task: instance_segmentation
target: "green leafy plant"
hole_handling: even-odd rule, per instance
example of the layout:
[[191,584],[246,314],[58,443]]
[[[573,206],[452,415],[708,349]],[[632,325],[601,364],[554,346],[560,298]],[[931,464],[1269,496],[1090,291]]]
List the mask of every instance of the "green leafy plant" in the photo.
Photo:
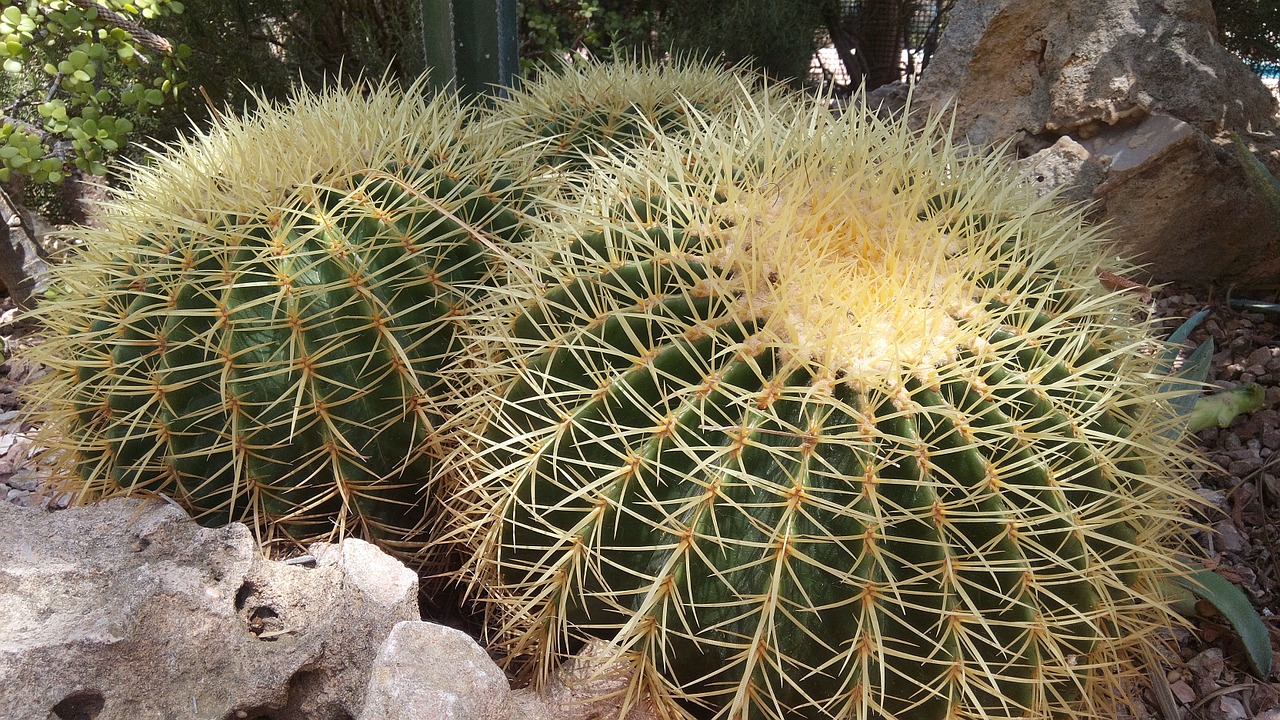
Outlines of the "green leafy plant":
[[360,535],[407,553],[431,513],[427,485],[444,442],[439,431],[460,388],[445,381],[441,368],[462,365],[463,333],[474,294],[490,283],[498,241],[514,241],[523,231],[516,203],[497,182],[483,179],[498,166],[475,144],[464,147],[463,111],[450,97],[424,101],[420,88],[358,87],[343,91],[301,92],[284,104],[261,103],[257,110],[169,147],[150,164],[132,169],[126,190],[104,210],[101,228],[80,230],[86,244],[57,274],[63,292],[35,312],[51,335],[31,356],[53,369],[30,400],[46,451],[38,461],[51,466],[62,489],[82,502],[116,494],[166,494],[209,524],[243,521],[256,528],[262,541]]
[[604,642],[606,658],[630,669],[627,704],[648,693],[666,714],[698,718],[804,718],[1113,717],[1139,661],[1172,622],[1166,581],[1192,572],[1177,556],[1186,541],[1182,515],[1194,496],[1180,479],[1194,459],[1166,434],[1181,423],[1168,401],[1187,389],[1167,390],[1137,299],[1102,288],[1098,270],[1120,271],[1079,211],[1028,197],[995,159],[958,153],[935,123],[916,135],[903,124],[852,115],[844,122],[819,114],[789,125],[740,109],[687,124],[696,130],[637,152],[597,153],[595,181],[528,255],[543,266],[539,284],[515,277],[503,283],[518,306],[476,336],[492,347],[489,386],[464,412],[479,429],[474,450],[457,469],[467,480],[455,499],[456,535],[471,544],[473,591],[492,600],[496,641],[515,665],[539,679],[588,642]]
[[525,73],[536,75],[548,66],[553,66],[565,57],[582,53],[606,62],[644,51],[651,53],[656,50],[654,39],[660,28],[660,4],[647,0],[528,0],[518,4],[520,28],[520,58]]
[[106,173],[106,159],[120,149],[135,125],[131,119],[161,105],[181,87],[179,76],[187,50],[143,28],[138,22],[182,12],[184,6],[175,0],[53,0],[44,4],[33,0],[8,4],[0,14],[0,56],[5,72],[4,107],[0,109],[0,182],[18,174],[39,182],[60,182],[72,166],[99,176]]

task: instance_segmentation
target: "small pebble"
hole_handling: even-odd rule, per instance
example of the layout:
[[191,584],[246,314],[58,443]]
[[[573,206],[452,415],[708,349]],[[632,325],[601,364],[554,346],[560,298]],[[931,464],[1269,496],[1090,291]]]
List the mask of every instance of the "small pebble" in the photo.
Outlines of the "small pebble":
[[1187,662],[1187,667],[1192,673],[1194,677],[1215,681],[1221,676],[1225,669],[1222,650],[1218,648],[1208,648],[1197,655]]
[[1226,501],[1226,493],[1220,490],[1204,488],[1197,488],[1196,493],[1200,495],[1206,503],[1214,507],[1221,507],[1225,505]]
[[1216,547],[1221,550],[1232,552],[1241,552],[1248,548],[1248,540],[1236,527],[1233,522],[1227,520],[1214,525]]
[[1227,472],[1231,477],[1238,478],[1244,478],[1262,466],[1262,461],[1260,457],[1255,457],[1248,460],[1239,460],[1231,462],[1227,468]]
[[1170,688],[1173,694],[1178,701],[1184,704],[1191,704],[1197,699],[1194,690],[1184,681],[1179,681],[1171,684]]
[[31,496],[35,493],[25,490],[11,489],[6,493],[5,500],[8,502],[24,507],[29,507],[31,504]]
[[1211,713],[1216,720],[1247,720],[1249,716],[1242,703],[1237,699],[1228,695],[1223,695],[1216,699],[1211,705]]

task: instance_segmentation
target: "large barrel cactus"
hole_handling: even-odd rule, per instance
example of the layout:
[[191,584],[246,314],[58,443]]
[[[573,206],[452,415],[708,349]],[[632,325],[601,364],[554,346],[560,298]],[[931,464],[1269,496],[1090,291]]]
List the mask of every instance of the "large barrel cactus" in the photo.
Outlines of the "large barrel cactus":
[[1148,351],[1155,349],[1138,300],[1100,286],[1099,271],[1125,272],[1078,211],[1029,197],[995,160],[959,153],[933,125],[916,137],[904,126],[850,114],[849,120],[813,119],[789,131],[747,112],[703,119],[705,129],[621,157],[583,195],[584,212],[564,219],[561,238],[549,238],[542,280],[512,320],[489,331],[505,363],[491,369],[497,388],[471,407],[483,423],[480,468],[456,504],[475,545],[474,590],[493,600],[497,636],[514,661],[540,678],[588,642],[599,642],[634,671],[630,699],[648,693],[678,717],[781,720],[1111,717],[1136,660],[1170,620],[1161,580],[1184,571],[1174,555],[1183,542],[1179,517],[1190,495],[1179,476],[1189,460],[1168,435],[1175,424]]
[[299,541],[357,534],[409,552],[428,519],[426,484],[441,450],[438,431],[465,376],[460,335],[475,293],[488,286],[502,244],[518,238],[522,221],[501,182],[484,180],[501,165],[479,142],[464,142],[463,110],[448,96],[426,101],[418,89],[360,88],[301,94],[284,104],[263,103],[244,118],[223,117],[214,129],[181,142],[132,172],[127,189],[105,209],[101,228],[79,231],[85,242],[59,273],[57,294],[37,312],[50,332],[34,355],[53,370],[31,399],[45,455],[63,489],[84,501],[117,494],[153,493],[171,497],[206,523],[244,521],[257,528],[263,541],[278,537]]

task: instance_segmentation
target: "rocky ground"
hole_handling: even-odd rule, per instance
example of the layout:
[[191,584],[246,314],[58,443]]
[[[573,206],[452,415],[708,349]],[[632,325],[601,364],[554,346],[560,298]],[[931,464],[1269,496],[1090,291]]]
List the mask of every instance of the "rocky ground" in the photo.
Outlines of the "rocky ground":
[[[1204,430],[1194,440],[1215,468],[1193,479],[1208,502],[1202,522],[1209,530],[1198,534],[1206,565],[1243,588],[1268,625],[1274,648],[1280,648],[1280,305],[1272,312],[1254,312],[1231,308],[1225,299],[1166,290],[1153,301],[1153,310],[1173,331],[1181,319],[1209,306],[1214,311],[1191,337],[1196,344],[1211,336],[1218,351],[1213,357],[1212,383],[1225,389],[1255,381],[1266,389],[1264,409],[1236,419],[1229,428]],[[1264,682],[1250,674],[1244,652],[1230,625],[1203,602],[1192,621],[1196,631],[1176,630],[1177,652],[1157,668],[1148,668],[1148,685],[1135,697],[1138,716],[1155,720],[1280,720],[1280,669]],[[15,355],[23,347],[39,340],[39,328],[21,317],[7,300],[0,302],[0,334],[6,357],[0,368],[0,499],[22,504],[51,502],[40,490],[38,477],[27,464],[31,428],[22,423],[20,389],[43,371]],[[67,499],[54,497],[52,505],[64,504]],[[1273,664],[1280,668],[1279,651]]]
[[[1198,445],[1215,468],[1196,479],[1208,504],[1203,521],[1212,531],[1199,533],[1206,565],[1241,587],[1262,615],[1271,635],[1273,650],[1280,646],[1280,347],[1280,305],[1267,312],[1251,312],[1229,307],[1225,298],[1169,292],[1155,302],[1157,314],[1168,319],[1170,331],[1178,324],[1177,320],[1210,306],[1214,311],[1190,338],[1197,344],[1212,336],[1216,347],[1210,381],[1225,390],[1253,381],[1265,387],[1265,405],[1261,410],[1238,418],[1226,429],[1204,429],[1197,437]],[[1164,673],[1151,671],[1152,687],[1144,697],[1155,719],[1202,718],[1217,720],[1280,720],[1280,675],[1276,669],[1266,683],[1250,675],[1244,652],[1230,626],[1203,603],[1194,621],[1199,633],[1179,633],[1180,663]],[[1273,667],[1280,664],[1280,653],[1275,653]]]

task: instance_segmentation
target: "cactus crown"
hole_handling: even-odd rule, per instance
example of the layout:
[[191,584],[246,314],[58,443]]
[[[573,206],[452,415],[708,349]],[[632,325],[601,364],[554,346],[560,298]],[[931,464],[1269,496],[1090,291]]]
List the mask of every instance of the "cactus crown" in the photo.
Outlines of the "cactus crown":
[[648,691],[673,715],[718,718],[988,718],[1107,715],[1135,656],[1171,618],[1158,581],[1183,571],[1170,548],[1181,544],[1180,512],[1192,495],[1176,478],[1191,460],[1163,435],[1173,421],[1143,348],[1152,343],[1135,300],[1103,290],[1097,278],[1106,247],[1078,212],[1035,199],[1011,182],[997,159],[961,155],[933,124],[918,138],[903,125],[864,117],[783,124],[747,110],[691,123],[703,129],[596,160],[598,184],[581,192],[582,209],[545,238],[545,271],[514,318],[480,334],[498,346],[495,391],[474,400],[484,462],[456,506],[476,549],[476,590],[493,598],[500,641],[538,677],[586,642],[599,639],[634,670],[631,698]]

